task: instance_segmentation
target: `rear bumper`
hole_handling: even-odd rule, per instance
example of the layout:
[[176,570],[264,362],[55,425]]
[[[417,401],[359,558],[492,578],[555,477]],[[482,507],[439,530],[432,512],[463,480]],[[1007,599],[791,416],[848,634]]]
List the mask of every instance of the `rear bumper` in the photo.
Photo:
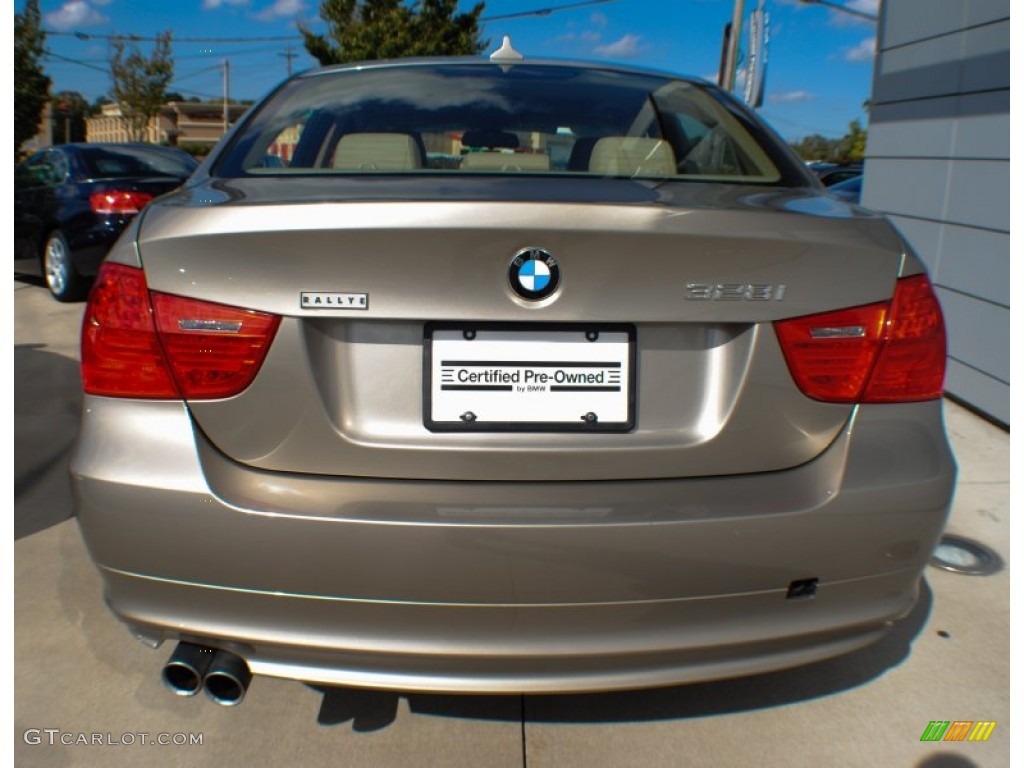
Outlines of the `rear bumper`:
[[[750,674],[817,660],[866,645],[913,607],[922,570],[946,520],[956,471],[943,434],[940,403],[860,407],[847,430],[816,461],[782,472],[704,479],[585,483],[475,483],[367,480],[287,476],[243,468],[220,455],[195,431],[183,405],[88,398],[82,433],[71,467],[82,533],[104,577],[108,603],[121,620],[147,635],[204,642],[239,652],[255,672],[316,682],[427,691],[516,692],[612,690]],[[786,599],[790,582],[817,577],[820,587],[814,599]]]

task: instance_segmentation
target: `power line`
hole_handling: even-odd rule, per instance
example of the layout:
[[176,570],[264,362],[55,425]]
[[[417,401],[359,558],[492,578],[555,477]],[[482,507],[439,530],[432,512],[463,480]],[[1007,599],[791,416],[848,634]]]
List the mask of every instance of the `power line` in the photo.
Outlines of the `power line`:
[[[233,57],[261,54],[277,50],[276,46],[274,47],[264,47],[232,51],[226,55]],[[211,53],[198,53],[192,54],[175,55],[173,60],[177,61],[199,59],[211,59]],[[109,62],[109,58],[99,58],[97,59],[76,59],[74,63],[87,64],[105,64]],[[298,53],[291,53],[292,58],[298,57]],[[286,54],[278,54],[283,56]],[[221,67],[218,63],[217,67]]]
[[44,55],[66,62],[74,64],[109,75],[109,69],[102,68],[86,62],[62,56],[47,49],[44,51]]
[[[53,52],[48,50],[44,50],[44,54],[49,57],[55,58],[65,62],[73,64],[102,73],[109,76],[110,70],[95,66],[86,62],[62,56]],[[177,80],[168,84],[168,89],[206,98],[219,98],[217,95],[179,87]],[[215,69],[220,69],[222,65],[215,65],[215,66],[202,69],[182,76],[186,78]]]
[[825,136],[840,136],[845,135],[840,131],[812,126],[778,116],[762,110],[761,115],[766,118],[770,123],[779,122],[804,130],[812,131]]
[[[238,43],[261,42],[278,42],[302,39],[300,35],[282,36],[256,37],[221,38],[205,37],[176,37],[172,36],[171,43]],[[83,41],[94,40],[106,40],[123,39],[129,42],[155,42],[160,38],[153,36],[144,36],[132,34],[101,34],[77,32],[65,32],[42,30],[46,36],[73,37]]]
[[485,22],[535,16],[548,16],[553,13],[587,6],[591,6],[616,1],[614,0],[582,0],[582,1],[559,6],[545,8],[529,11],[485,17],[481,17],[480,21]]
[[199,75],[215,70],[219,70],[222,68],[222,64],[217,64],[206,67],[181,75],[176,76],[176,82],[180,82],[180,80],[193,77]]
[[221,97],[220,95],[201,92],[179,87],[175,82],[168,83],[167,90],[174,92],[179,92],[183,94],[189,94],[202,97],[209,99],[215,99],[219,100]]
[[[260,54],[278,50],[276,46],[232,51],[223,55],[233,57]],[[207,53],[199,53],[195,54],[175,55],[174,57],[175,61],[188,59],[211,58],[213,54]]]

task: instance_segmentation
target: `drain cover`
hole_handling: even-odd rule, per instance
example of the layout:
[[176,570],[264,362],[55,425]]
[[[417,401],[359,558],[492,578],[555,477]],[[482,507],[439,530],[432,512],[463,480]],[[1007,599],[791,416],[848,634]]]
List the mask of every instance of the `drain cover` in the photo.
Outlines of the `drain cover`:
[[998,571],[1004,566],[999,555],[989,548],[975,541],[959,536],[947,534],[942,536],[930,560],[931,565],[940,569],[967,575],[988,575]]

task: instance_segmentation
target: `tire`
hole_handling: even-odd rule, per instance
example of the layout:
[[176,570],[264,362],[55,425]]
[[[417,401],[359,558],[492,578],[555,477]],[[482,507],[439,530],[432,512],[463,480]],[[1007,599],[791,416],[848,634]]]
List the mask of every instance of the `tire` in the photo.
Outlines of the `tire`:
[[84,296],[86,284],[83,278],[74,267],[71,257],[71,251],[66,239],[58,229],[50,234],[44,247],[42,258],[43,276],[47,286],[53,297],[60,302],[70,302],[79,300]]

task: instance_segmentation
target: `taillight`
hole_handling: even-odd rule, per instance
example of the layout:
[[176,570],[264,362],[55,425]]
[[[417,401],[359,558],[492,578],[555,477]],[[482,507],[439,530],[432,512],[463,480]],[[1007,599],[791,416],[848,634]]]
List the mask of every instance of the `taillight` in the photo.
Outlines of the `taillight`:
[[158,399],[210,399],[234,396],[249,386],[261,366],[281,319],[269,314],[148,291],[142,270],[109,262],[103,265],[90,295],[83,322],[82,345],[82,371],[85,393],[118,397]]
[[153,195],[144,192],[129,190],[107,190],[90,194],[90,206],[93,212],[99,214],[137,214],[153,199]]
[[809,398],[830,402],[905,402],[941,398],[946,356],[945,331],[940,307],[926,276],[918,275],[897,281],[894,297],[891,301],[775,322],[775,328],[786,360],[795,382]]
[[175,379],[185,399],[205,399],[227,397],[238,393],[249,386],[261,366],[278,327],[280,318],[274,315],[160,293],[151,292],[157,328]]
[[146,282],[141,269],[113,263],[104,263],[100,270],[90,294],[83,320],[81,353],[83,386],[86,393],[106,396],[164,399],[181,397],[173,381],[155,330]]
[[886,341],[863,398],[862,402],[895,402],[938,398],[942,396],[946,361],[946,338],[941,308],[928,280],[923,274],[898,281],[893,300]]

